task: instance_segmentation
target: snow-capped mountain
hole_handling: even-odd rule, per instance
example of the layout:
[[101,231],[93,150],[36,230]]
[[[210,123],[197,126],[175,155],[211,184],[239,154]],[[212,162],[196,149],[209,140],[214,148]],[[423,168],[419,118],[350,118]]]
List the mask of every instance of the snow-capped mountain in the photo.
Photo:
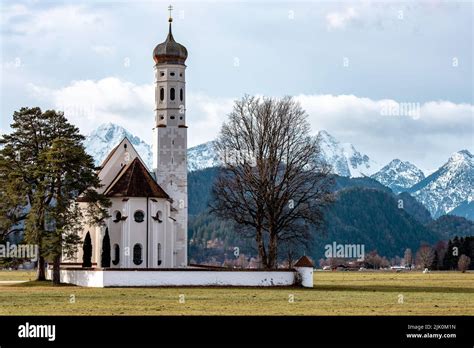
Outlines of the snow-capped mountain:
[[219,158],[214,150],[213,145],[214,141],[211,141],[192,147],[187,150],[187,163],[188,171],[198,170],[213,167],[219,166],[220,162]]
[[[321,154],[323,161],[332,166],[334,173],[343,176],[354,177],[367,176],[375,172],[377,165],[366,155],[359,153],[351,143],[341,143],[335,138],[325,131],[320,131],[316,137],[321,149]],[[150,170],[152,167],[152,148],[151,146],[122,127],[111,123],[107,123],[100,126],[88,135],[85,141],[85,146],[88,153],[94,157],[97,165],[100,165],[111,150],[125,137],[129,139]],[[218,157],[213,148],[213,140],[188,149],[188,170],[191,171],[218,166],[220,162]]]
[[377,170],[377,166],[376,162],[372,161],[368,156],[357,151],[353,145],[349,143],[341,143],[326,131],[322,130],[317,134],[316,139],[320,147],[320,148],[323,161],[332,166],[333,173],[343,176],[350,177],[356,177],[369,176]]
[[396,193],[404,191],[426,178],[424,174],[421,170],[411,163],[407,161],[402,161],[398,159],[394,159],[371,177],[384,185],[389,187]]
[[107,123],[101,125],[87,136],[84,145],[87,151],[95,160],[95,165],[100,165],[113,148],[121,142],[126,136],[133,145],[146,165],[151,170],[153,161],[152,158],[152,149],[150,145],[146,143],[138,137],[132,135],[129,131],[122,127],[111,123]]
[[[148,144],[122,127],[111,123],[101,125],[87,136],[84,143],[86,150],[95,160],[95,165],[100,165],[113,148],[120,143],[123,138],[127,137],[133,145],[149,169],[152,170],[153,158],[152,147]],[[218,157],[213,150],[213,142],[211,141],[188,149],[188,170],[191,171],[217,166],[219,162]]]
[[409,192],[429,210],[432,216],[436,218],[444,214],[449,213],[459,206],[472,206],[471,202],[474,201],[474,156],[467,150],[462,150],[453,154],[443,166],[420,182],[412,187]]

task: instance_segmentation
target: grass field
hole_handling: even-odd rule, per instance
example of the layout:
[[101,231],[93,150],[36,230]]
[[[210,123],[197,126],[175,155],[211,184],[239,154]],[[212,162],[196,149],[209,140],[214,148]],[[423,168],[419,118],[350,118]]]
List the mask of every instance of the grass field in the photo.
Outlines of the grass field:
[[420,272],[395,273],[385,272],[314,272],[314,289],[292,288],[189,288],[107,288],[103,289],[85,288],[65,285],[54,288],[49,282],[31,282],[9,285],[3,282],[11,280],[27,280],[35,278],[33,273],[17,271],[12,272],[0,271],[0,315],[474,315],[474,273],[444,272],[433,272],[425,275]]

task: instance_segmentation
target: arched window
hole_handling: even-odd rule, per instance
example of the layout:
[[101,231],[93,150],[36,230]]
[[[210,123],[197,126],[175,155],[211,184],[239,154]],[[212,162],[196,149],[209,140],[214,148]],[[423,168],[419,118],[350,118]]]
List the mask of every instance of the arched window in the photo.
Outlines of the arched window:
[[176,89],[172,88],[170,90],[170,98],[171,100],[175,100],[175,90]]
[[120,261],[120,248],[118,244],[114,244],[113,251],[114,249],[114,260],[113,258],[112,262],[114,265],[118,265]]
[[157,264],[159,267],[162,263],[161,250],[161,243],[158,243],[157,246]]
[[134,245],[133,250],[133,262],[135,265],[139,265],[143,262],[142,257],[142,245],[137,243],[137,244]]
[[137,210],[134,214],[134,220],[139,223],[140,223],[144,221],[145,215],[143,211],[139,210]]
[[160,224],[162,221],[162,213],[161,211],[157,211],[156,214],[155,219],[156,217],[156,222],[157,220]]
[[181,87],[180,92],[180,101],[183,101],[183,97],[184,93],[183,94],[183,90]]
[[160,88],[160,101],[163,101],[164,99],[164,88]]
[[117,210],[113,214],[113,222],[117,223],[117,222],[121,221],[122,216],[121,212]]

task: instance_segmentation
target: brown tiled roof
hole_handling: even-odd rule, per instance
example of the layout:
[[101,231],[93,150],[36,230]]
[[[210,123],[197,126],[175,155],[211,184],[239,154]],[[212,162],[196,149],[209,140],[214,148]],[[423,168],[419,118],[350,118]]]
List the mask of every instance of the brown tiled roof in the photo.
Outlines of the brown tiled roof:
[[311,260],[306,256],[302,256],[296,263],[294,266],[295,267],[314,267],[314,266]]
[[169,197],[165,191],[157,184],[138,157],[132,161],[122,173],[109,187],[106,191],[105,194],[110,197],[152,197],[169,199]]

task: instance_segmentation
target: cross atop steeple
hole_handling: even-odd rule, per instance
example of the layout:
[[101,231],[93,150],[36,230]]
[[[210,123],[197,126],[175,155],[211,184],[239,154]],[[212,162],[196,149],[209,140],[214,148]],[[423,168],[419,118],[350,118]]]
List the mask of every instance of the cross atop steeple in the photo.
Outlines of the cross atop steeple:
[[173,18],[172,20],[172,14],[171,14],[173,9],[172,5],[169,5],[168,9],[169,13],[169,22],[172,22]]

